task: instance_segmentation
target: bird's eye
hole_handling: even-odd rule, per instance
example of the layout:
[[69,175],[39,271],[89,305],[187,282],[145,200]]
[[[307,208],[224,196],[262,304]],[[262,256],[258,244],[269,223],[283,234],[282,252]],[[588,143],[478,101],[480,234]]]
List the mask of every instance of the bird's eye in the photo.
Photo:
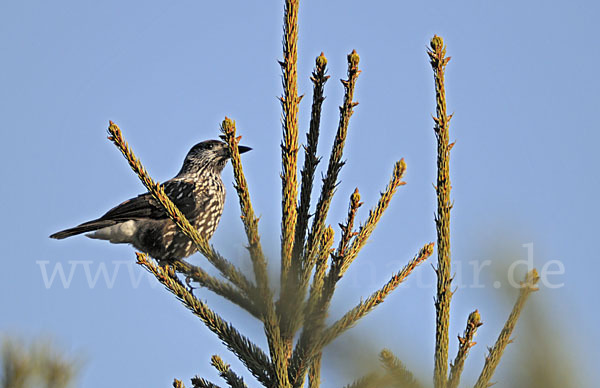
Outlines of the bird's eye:
[[213,144],[211,144],[209,143],[205,145],[205,149],[210,150],[213,148]]

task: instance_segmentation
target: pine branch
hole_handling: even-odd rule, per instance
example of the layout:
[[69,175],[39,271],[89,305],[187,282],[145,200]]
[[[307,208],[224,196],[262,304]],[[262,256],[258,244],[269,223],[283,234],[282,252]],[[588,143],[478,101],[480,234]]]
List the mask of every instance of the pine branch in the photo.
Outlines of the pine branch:
[[254,272],[263,303],[273,304],[269,285],[266,260],[260,242],[260,236],[258,232],[258,219],[255,215],[248,190],[248,186],[243,171],[238,146],[239,138],[236,138],[236,132],[235,121],[226,117],[221,126],[223,137],[227,144],[230,152],[232,165],[234,173],[235,187],[240,201],[241,217],[244,224],[249,246],[248,247],[253,265]]
[[302,172],[300,203],[298,206],[298,221],[296,226],[293,258],[300,263],[300,258],[304,245],[308,225],[310,205],[314,179],[316,168],[321,159],[317,155],[317,148],[319,137],[322,104],[325,99],[323,95],[324,91],[324,85],[330,77],[326,75],[327,60],[323,53],[316,58],[316,63],[311,78],[313,85],[313,99],[311,113],[311,118],[307,135],[307,144],[304,148],[305,153],[304,166]]
[[363,202],[360,202],[360,194],[357,187],[350,198],[350,203],[347,216],[346,223],[339,225],[342,232],[341,237],[338,248],[334,256],[334,261],[338,262],[345,256],[349,246],[350,240],[359,233],[354,232],[354,223],[355,217],[359,207],[362,206]]
[[370,211],[369,216],[366,222],[359,230],[350,247],[345,251],[343,256],[336,260],[337,265],[337,276],[341,277],[349,267],[369,238],[386,209],[395,193],[398,187],[405,184],[402,179],[406,169],[406,165],[403,158],[395,164],[393,173],[388,185],[385,190],[381,195],[380,199],[376,207]]
[[446,114],[446,101],[444,79],[445,68],[451,57],[446,57],[446,50],[442,37],[434,36],[430,43],[431,48],[428,53],[434,74],[436,97],[436,109],[437,115],[434,129],[438,143],[437,160],[438,173],[437,178],[437,210],[436,223],[438,247],[438,266],[436,270],[438,280],[437,284],[436,313],[436,336],[434,382],[435,388],[445,388],[448,376],[448,363],[449,323],[450,303],[452,295],[451,288],[450,215],[451,204],[450,199],[451,186],[449,172],[450,150],[452,146],[449,142],[449,124],[451,116]]
[[[350,118],[353,113],[353,109],[358,103],[353,101],[356,82],[359,74],[358,65],[360,57],[354,50],[348,57],[348,80],[341,80],[345,90],[344,100],[340,110],[340,118],[336,135],[332,148],[327,169],[310,232],[307,239],[303,260],[304,267],[302,277],[304,279],[308,278],[316,262],[319,249],[318,242],[324,232],[326,218],[337,182],[339,173],[343,165],[342,158]],[[290,373],[293,379],[294,388],[303,382],[308,365],[306,360],[301,359],[306,352],[310,343],[314,343],[314,336],[322,330],[324,318],[329,306],[334,287],[325,288],[319,304],[320,316],[311,317],[312,325],[304,328],[292,356],[292,365]],[[307,286],[302,285],[299,295],[304,295]],[[298,311],[291,321],[295,322],[299,320]]]
[[271,291],[268,284],[268,277],[265,258],[260,243],[260,237],[258,233],[258,221],[254,215],[241,164],[237,143],[239,139],[235,137],[235,122],[226,118],[222,125],[222,131],[230,150],[234,172],[236,189],[239,197],[243,220],[249,244],[249,248],[255,272],[259,286],[259,294],[261,302],[261,313],[268,342],[276,379],[284,388],[287,380],[287,352],[283,344],[283,339],[280,331],[279,320],[276,314]]
[[308,377],[308,388],[320,388],[321,361],[322,357],[322,353],[320,351],[313,359],[309,368]]
[[212,264],[220,271],[223,276],[243,291],[246,295],[250,297],[255,294],[255,286],[232,264],[215,251],[208,243],[189,222],[181,212],[166,195],[162,186],[151,178],[142,164],[132,151],[123,137],[121,131],[118,126],[111,121],[108,130],[110,136],[107,138],[112,141],[122,153],[128,161],[131,168],[138,176],[144,185],[155,199],[161,204],[172,221],[193,241],[197,248],[208,260]]
[[[303,330],[299,341],[295,348],[291,362],[290,379],[294,387],[301,385],[304,380],[304,376],[300,379],[296,372],[300,370],[306,372],[303,366],[311,367],[316,371],[320,371],[320,359],[311,363],[310,365],[305,363],[311,362],[306,358],[304,353],[309,346],[306,342],[315,341],[316,335],[322,331],[324,327],[324,317],[326,313],[322,304],[320,306],[319,302],[322,297],[323,286],[327,268],[327,259],[331,255],[332,251],[331,247],[334,241],[334,230],[329,226],[321,236],[320,247],[321,247],[318,258],[308,301],[305,305],[303,321]],[[301,319],[300,314],[298,319]],[[317,362],[318,366],[314,364]]]
[[187,279],[197,282],[200,286],[204,287],[218,295],[222,296],[245,310],[258,319],[262,319],[262,310],[257,307],[252,299],[240,293],[239,289],[227,282],[222,281],[206,273],[201,267],[192,265],[183,260],[178,260],[170,263],[176,271],[185,275]]
[[288,348],[280,333],[280,329],[279,322],[273,309],[269,309],[264,325],[265,332],[269,346],[274,373],[275,387],[280,388],[287,388],[291,387],[289,380],[288,369]]
[[304,259],[304,272],[311,272],[316,260],[318,246],[314,243],[318,241],[325,228],[325,222],[333,195],[338,182],[338,175],[345,162],[342,161],[344,145],[347,135],[350,118],[353,113],[353,108],[359,103],[353,102],[355,85],[358,77],[361,71],[358,68],[360,58],[355,49],[348,57],[348,80],[341,80],[345,90],[344,100],[340,110],[340,119],[335,139],[333,144],[326,174],[321,191],[311,229],[307,241]]
[[281,270],[280,278],[282,303],[278,304],[278,324],[280,328],[281,338],[285,342],[284,347],[285,359],[280,362],[286,366],[285,376],[281,375],[287,385],[287,356],[291,349],[294,334],[287,306],[296,290],[292,283],[296,283],[294,277],[290,275],[297,217],[298,182],[297,177],[298,135],[298,113],[299,103],[302,97],[298,97],[297,78],[297,53],[299,0],[285,0],[284,15],[283,60],[280,64],[283,72],[283,95],[280,99],[282,105],[283,141],[281,146],[283,171],[281,175],[282,181]]
[[231,370],[230,365],[225,363],[218,355],[213,355],[211,358],[211,364],[218,370],[220,375],[227,383],[231,388],[247,388],[247,387],[242,378],[237,375],[236,373]]
[[[317,150],[322,104],[324,100],[323,93],[324,85],[330,76],[325,76],[327,61],[322,52],[316,59],[316,65],[311,78],[313,85],[313,100],[309,130],[307,134],[307,144],[304,148],[305,152],[304,166],[302,172],[301,192],[297,215],[298,221],[296,226],[294,247],[289,275],[282,291],[281,302],[281,310],[282,324],[289,337],[298,330],[299,324],[302,320],[299,317],[298,305],[304,303],[309,273],[302,271],[303,266],[302,259],[306,233],[308,225],[310,205],[315,172],[320,159],[317,155]],[[306,280],[303,275],[307,275]]]
[[391,379],[393,387],[404,388],[420,388],[421,386],[415,378],[414,376],[394,354],[389,349],[383,349],[380,353],[379,359],[385,368]]
[[[310,321],[304,327],[294,350],[290,372],[294,386],[296,388],[303,382],[308,365],[308,360],[326,344],[318,339],[324,327],[324,321],[337,283],[368,239],[396,191],[397,187],[405,183],[401,179],[406,168],[405,161],[401,160],[395,164],[392,177],[374,210],[371,210],[370,215],[366,223],[360,230],[347,252],[341,259],[334,261],[323,283],[321,295],[309,317]],[[351,197],[350,213],[353,206],[359,207],[360,196]]]
[[306,310],[304,320],[304,327],[310,327],[310,320],[314,319],[315,310],[322,295],[323,286],[327,269],[327,261],[332,251],[332,247],[334,240],[334,230],[329,226],[322,235],[319,243],[320,247],[320,251],[317,260],[316,267],[312,282],[308,301],[306,305]]
[[[286,299],[282,297],[285,305],[294,306],[303,301],[308,286],[307,281],[316,263],[319,250],[319,242],[324,231],[326,218],[337,182],[339,173],[344,163],[342,162],[343,150],[347,134],[350,117],[353,113],[353,108],[359,103],[353,102],[355,85],[359,74],[358,65],[360,58],[354,50],[348,57],[348,80],[341,80],[345,90],[344,100],[340,110],[340,118],[335,140],[333,144],[327,171],[321,191],[311,229],[306,242],[303,259],[303,268],[301,276],[303,280],[296,294],[296,298],[285,304]],[[286,314],[288,321],[289,331],[293,333],[297,330],[300,320],[301,309],[287,309],[292,314]],[[306,332],[313,331],[304,329],[303,333],[305,337],[300,339],[299,344],[307,344]],[[329,301],[322,305],[326,311]],[[322,326],[317,318],[317,326]],[[330,299],[330,296],[325,298]]]
[[[311,290],[308,305],[311,306],[319,300],[315,297],[321,295],[327,263],[327,259],[332,252],[330,248],[333,243],[333,230],[329,226],[322,235],[319,243],[320,251],[317,257],[316,269],[311,286]],[[354,230],[354,221],[358,208],[363,204],[360,200],[360,195],[357,187],[350,197],[348,213],[345,224],[339,224],[341,231],[341,238],[337,249],[333,255],[333,264],[338,266],[341,259],[346,253],[351,239],[358,234]],[[303,279],[303,282],[308,282],[308,279]]]
[[194,388],[220,388],[219,386],[197,376],[191,379],[193,387]]
[[359,379],[358,379],[351,384],[345,386],[344,388],[376,388],[381,386],[382,378],[383,377],[376,373],[371,373]]
[[284,17],[283,60],[280,64],[282,68],[284,95],[280,98],[283,111],[283,128],[282,163],[283,167],[282,176],[282,257],[281,284],[285,285],[291,262],[297,216],[297,164],[298,142],[298,107],[301,99],[298,95],[297,84],[297,52],[298,30],[298,16],[299,0],[285,0]]
[[141,265],[151,273],[193,313],[203,321],[207,328],[217,335],[223,342],[244,364],[248,369],[263,385],[268,386],[272,383],[271,377],[273,368],[268,358],[260,348],[238,332],[235,328],[225,321],[205,304],[197,299],[185,286],[181,284],[174,271],[170,266],[161,267],[149,260],[147,254],[136,253],[138,259],[137,263]]
[[360,303],[341,318],[321,333],[321,329],[322,321],[319,321],[319,325],[315,325],[308,333],[313,333],[313,335],[304,335],[306,330],[304,330],[297,345],[292,358],[291,371],[291,376],[293,376],[294,387],[299,387],[304,379],[304,376],[311,360],[317,352],[319,352],[336,338],[356,323],[359,319],[363,317],[384,300],[414,269],[418,265],[428,258],[433,253],[433,242],[424,246],[416,256],[399,272],[379,290],[374,293],[365,301]]
[[341,334],[353,326],[360,319],[370,312],[371,310],[384,301],[387,296],[400,285],[413,270],[433,253],[434,244],[430,243],[425,245],[413,259],[399,272],[392,277],[382,288],[375,292],[368,298],[349,311],[340,319],[325,330],[321,340],[321,347],[325,346],[331,342]]
[[[318,303],[322,296],[324,283],[327,267],[327,259],[332,253],[331,247],[333,243],[334,232],[330,225],[321,236],[321,241],[319,242],[320,252],[317,259],[315,271],[312,282],[304,320],[304,325],[306,332],[316,334],[318,330],[317,327],[321,329],[325,326],[319,322],[321,314],[324,316],[323,305],[318,311]],[[350,198],[347,220],[345,224],[339,224],[342,231],[342,236],[337,251],[333,255],[334,259],[342,256],[347,248],[350,240],[355,234],[353,230],[354,219],[358,208],[362,205],[358,189],[355,189]],[[320,364],[320,356],[318,356],[318,361]],[[309,374],[309,383],[310,381],[310,372]]]
[[494,346],[490,349],[489,354],[486,358],[483,369],[474,388],[486,388],[493,385],[489,383],[499,363],[503,353],[507,345],[513,341],[510,338],[520,314],[527,299],[531,293],[538,290],[537,285],[539,280],[539,276],[535,268],[526,275],[525,281],[521,283],[520,291],[516,302]]
[[466,328],[462,337],[458,335],[459,347],[456,358],[451,365],[450,376],[448,381],[447,388],[458,388],[465,361],[469,351],[476,343],[473,340],[478,328],[482,324],[479,312],[476,310],[469,315]]

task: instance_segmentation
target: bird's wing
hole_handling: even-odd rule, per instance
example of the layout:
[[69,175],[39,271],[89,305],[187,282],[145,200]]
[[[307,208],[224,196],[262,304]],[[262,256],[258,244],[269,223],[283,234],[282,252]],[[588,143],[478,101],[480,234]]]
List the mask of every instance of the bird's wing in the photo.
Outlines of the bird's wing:
[[[115,207],[98,219],[86,222],[75,227],[58,232],[50,236],[51,238],[60,239],[79,234],[93,231],[114,225],[118,223],[131,220],[148,219],[160,220],[168,217],[162,206],[154,199],[150,193],[146,193],[126,201]],[[194,192],[195,186],[193,182],[178,180],[171,180],[166,182],[162,185],[167,195],[182,212],[187,218],[195,210],[197,202],[201,206],[206,200],[206,196],[201,193]]]
[[[157,220],[167,218],[167,214],[161,204],[154,199],[150,193],[146,193],[128,200],[115,207],[102,216],[99,220],[123,221],[135,219],[146,219],[148,218]],[[185,215],[189,214],[196,205],[194,194],[195,183],[179,180],[171,180],[166,182],[162,185],[166,194],[183,213]]]

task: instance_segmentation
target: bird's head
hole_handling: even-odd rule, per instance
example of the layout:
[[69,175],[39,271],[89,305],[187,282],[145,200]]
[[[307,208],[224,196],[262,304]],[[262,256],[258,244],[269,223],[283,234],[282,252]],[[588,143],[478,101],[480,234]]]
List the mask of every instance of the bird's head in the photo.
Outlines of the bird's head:
[[[208,140],[199,143],[193,146],[188,153],[184,161],[180,174],[192,174],[207,170],[220,174],[231,156],[229,152],[227,144],[221,141],[215,140]],[[251,147],[242,146],[238,146],[240,154],[251,150]]]

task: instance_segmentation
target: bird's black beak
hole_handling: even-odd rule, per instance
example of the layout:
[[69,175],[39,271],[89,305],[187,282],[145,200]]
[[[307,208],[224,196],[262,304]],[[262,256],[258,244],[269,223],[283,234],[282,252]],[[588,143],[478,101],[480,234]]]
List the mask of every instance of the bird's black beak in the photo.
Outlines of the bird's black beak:
[[252,148],[245,146],[238,146],[239,153],[241,154],[249,151],[253,149]]

